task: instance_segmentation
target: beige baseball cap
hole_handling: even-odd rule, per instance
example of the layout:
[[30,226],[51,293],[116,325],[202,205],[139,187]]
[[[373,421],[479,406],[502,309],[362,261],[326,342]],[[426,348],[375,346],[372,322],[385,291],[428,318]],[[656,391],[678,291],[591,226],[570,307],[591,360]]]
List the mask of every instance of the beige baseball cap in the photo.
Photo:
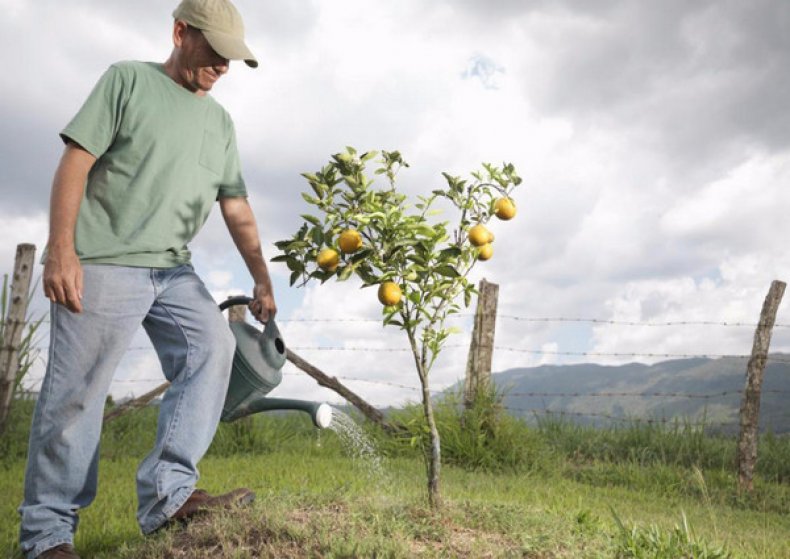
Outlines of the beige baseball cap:
[[230,60],[244,60],[247,65],[253,68],[258,66],[257,60],[244,41],[244,25],[240,14],[233,4],[228,0],[183,0],[173,12],[173,17],[177,20],[182,20],[194,27],[201,30],[204,36],[213,49],[221,56]]

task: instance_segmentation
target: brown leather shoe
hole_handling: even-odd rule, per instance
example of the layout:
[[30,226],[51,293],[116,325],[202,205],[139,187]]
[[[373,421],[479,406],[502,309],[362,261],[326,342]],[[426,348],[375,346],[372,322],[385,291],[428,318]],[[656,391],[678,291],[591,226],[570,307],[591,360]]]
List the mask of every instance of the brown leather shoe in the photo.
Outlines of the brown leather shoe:
[[194,491],[187,500],[170,519],[170,521],[186,522],[195,516],[218,510],[226,510],[234,507],[247,505],[254,501],[255,497],[255,493],[246,488],[239,488],[227,493],[216,496],[212,496],[205,491],[199,489]]
[[73,546],[69,544],[61,544],[53,548],[47,550],[38,556],[37,559],[80,559]]

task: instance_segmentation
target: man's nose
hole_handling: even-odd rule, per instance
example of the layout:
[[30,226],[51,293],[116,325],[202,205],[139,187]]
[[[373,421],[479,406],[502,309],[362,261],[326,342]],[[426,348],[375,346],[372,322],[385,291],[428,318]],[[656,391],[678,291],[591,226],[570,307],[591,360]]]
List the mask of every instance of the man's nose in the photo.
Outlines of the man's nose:
[[230,62],[229,59],[221,58],[214,63],[214,68],[217,73],[221,75],[226,73],[229,69]]

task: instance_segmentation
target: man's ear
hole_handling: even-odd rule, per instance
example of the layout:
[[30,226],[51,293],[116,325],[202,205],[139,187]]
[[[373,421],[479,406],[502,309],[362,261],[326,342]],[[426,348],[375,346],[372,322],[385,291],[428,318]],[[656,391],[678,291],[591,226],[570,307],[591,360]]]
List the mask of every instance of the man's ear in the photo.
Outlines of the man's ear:
[[173,43],[175,47],[181,47],[183,43],[185,37],[188,31],[188,24],[181,20],[175,20],[173,28]]

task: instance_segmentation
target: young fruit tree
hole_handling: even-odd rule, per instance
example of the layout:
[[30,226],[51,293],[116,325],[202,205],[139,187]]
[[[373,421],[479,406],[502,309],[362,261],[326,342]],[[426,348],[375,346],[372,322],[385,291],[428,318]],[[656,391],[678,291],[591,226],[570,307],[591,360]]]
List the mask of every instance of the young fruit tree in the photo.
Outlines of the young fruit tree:
[[[460,297],[468,307],[476,288],[467,278],[475,263],[492,258],[494,236],[486,226],[493,216],[509,221],[517,211],[510,193],[522,182],[511,163],[499,167],[487,164],[469,180],[443,173],[447,184],[409,206],[406,196],[396,190],[396,175],[408,165],[397,151],[382,151],[374,175],[384,175],[388,182],[384,188],[373,188],[373,179],[366,174],[366,165],[380,154],[372,151],[360,154],[349,146],[345,151],[334,155],[320,171],[303,174],[313,192],[301,194],[317,215],[303,214],[304,223],[291,238],[274,243],[283,252],[272,261],[284,262],[291,272],[290,283],[302,286],[313,280],[323,283],[332,278],[344,281],[355,275],[362,280],[363,288],[377,286],[377,297],[382,306],[383,324],[403,329],[408,339],[421,385],[423,411],[429,441],[422,448],[426,463],[429,503],[435,509],[441,506],[440,483],[440,439],[434,416],[429,385],[429,373],[452,330],[444,325],[448,315],[460,311]],[[441,198],[458,212],[453,222],[430,219],[439,212],[434,205]]]

